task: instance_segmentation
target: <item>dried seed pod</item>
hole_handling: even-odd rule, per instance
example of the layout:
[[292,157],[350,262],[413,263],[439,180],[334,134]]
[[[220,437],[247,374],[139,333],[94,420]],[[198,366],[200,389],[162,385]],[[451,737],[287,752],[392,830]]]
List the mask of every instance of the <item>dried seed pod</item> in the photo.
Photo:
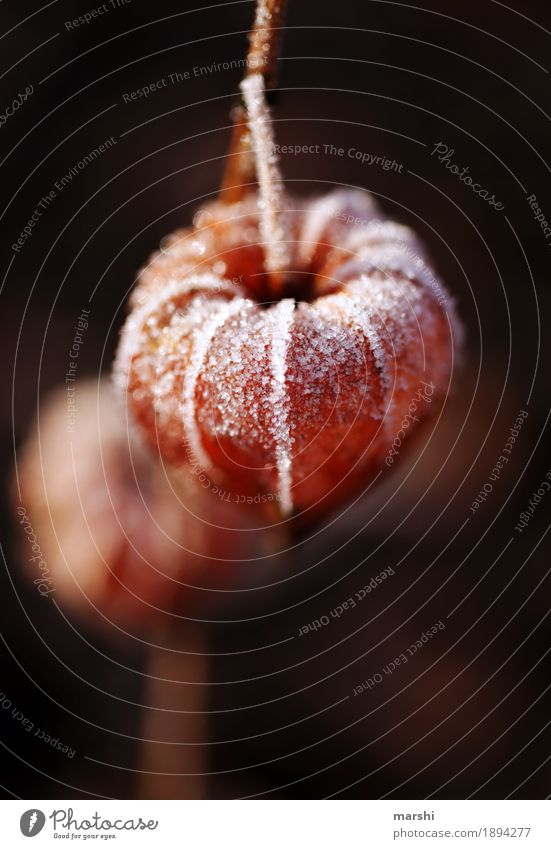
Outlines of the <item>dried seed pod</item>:
[[309,510],[308,518],[328,509],[371,480],[381,465],[393,465],[393,441],[406,435],[447,392],[460,331],[451,300],[425,259],[423,248],[410,229],[381,219],[375,204],[366,192],[341,190],[306,203],[284,196],[281,209],[287,220],[289,264],[281,294],[274,302],[261,230],[261,200],[255,194],[236,204],[213,203],[197,215],[194,227],[171,236],[143,271],[133,298],[134,307],[123,330],[115,371],[119,390],[125,393],[134,418],[169,464],[198,467],[233,492],[274,500],[283,516]]

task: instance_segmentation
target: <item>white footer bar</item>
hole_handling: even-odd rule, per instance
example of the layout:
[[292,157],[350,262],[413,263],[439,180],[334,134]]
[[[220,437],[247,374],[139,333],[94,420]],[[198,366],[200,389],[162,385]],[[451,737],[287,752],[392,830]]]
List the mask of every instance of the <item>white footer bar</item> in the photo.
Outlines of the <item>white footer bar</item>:
[[416,801],[288,801],[284,800],[218,801],[25,801],[0,801],[0,846],[29,846],[29,839],[36,837],[36,847],[78,845],[149,846],[162,849],[189,847],[193,849],[293,849],[335,849],[348,846],[381,849],[385,847],[463,847],[495,847],[551,848],[551,810],[549,801],[436,801],[427,803]]

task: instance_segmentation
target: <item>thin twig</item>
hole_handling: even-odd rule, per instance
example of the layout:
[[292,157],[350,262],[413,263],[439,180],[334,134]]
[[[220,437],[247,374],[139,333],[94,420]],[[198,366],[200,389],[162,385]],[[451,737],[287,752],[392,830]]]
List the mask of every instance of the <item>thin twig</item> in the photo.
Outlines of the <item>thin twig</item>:
[[286,0],[258,0],[254,25],[249,37],[249,50],[247,60],[248,74],[261,73],[268,89],[277,86],[277,65],[280,49],[282,28],[286,7]]
[[242,200],[246,193],[252,189],[255,181],[256,164],[252,148],[250,131],[247,121],[247,116],[243,106],[237,106],[232,111],[233,129],[231,142],[227,157],[225,171],[219,196],[222,201],[229,204]]
[[140,797],[150,799],[196,799],[207,798],[206,777],[208,770],[206,720],[206,683],[208,669],[203,628],[200,623],[180,623],[180,628],[163,635],[156,635],[167,645],[150,647],[146,665],[147,682],[146,693],[142,716],[142,743],[140,757]]
[[[277,84],[277,64],[281,43],[281,38],[287,0],[258,0],[257,4],[254,24],[249,37],[249,46],[246,77],[255,75],[260,73],[263,77],[267,88],[275,88]],[[241,201],[251,189],[255,176],[255,160],[245,114],[242,107],[237,107],[233,110],[232,117],[234,126],[221,187],[220,197],[226,204]]]
[[270,279],[270,287],[274,296],[280,294],[290,262],[289,247],[286,216],[283,210],[284,204],[284,192],[277,157],[274,151],[273,129],[270,112],[265,99],[264,79],[261,74],[254,74],[246,77],[241,84],[241,88],[247,111],[256,162],[257,177],[259,182],[260,232],[265,250],[265,267]]

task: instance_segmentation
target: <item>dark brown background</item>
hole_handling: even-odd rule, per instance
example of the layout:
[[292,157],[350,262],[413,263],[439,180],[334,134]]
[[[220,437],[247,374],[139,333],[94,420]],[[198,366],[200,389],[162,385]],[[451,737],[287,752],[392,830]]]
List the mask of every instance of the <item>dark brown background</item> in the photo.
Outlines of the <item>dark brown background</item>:
[[[416,470],[397,493],[407,467],[388,478],[380,492],[298,547],[289,568],[306,573],[236,606],[231,618],[250,620],[211,627],[211,649],[218,654],[211,691],[212,797],[267,793],[273,797],[367,796],[546,796],[549,791],[549,545],[547,537],[551,498],[544,499],[523,535],[513,527],[551,465],[547,425],[549,409],[549,246],[532,217],[520,182],[551,216],[549,148],[551,12],[548,3],[531,0],[510,8],[494,1],[411,3],[291,0],[281,70],[277,132],[281,144],[331,143],[393,157],[404,166],[400,175],[348,159],[322,156],[283,157],[283,168],[295,191],[312,193],[342,182],[374,191],[389,215],[411,224],[424,235],[467,325],[467,356],[441,423]],[[29,737],[5,711],[0,711],[0,782],[7,797],[133,796],[133,772],[92,764],[86,756],[134,769],[137,727],[142,655],[135,643],[115,644],[76,623],[80,637],[21,579],[8,511],[8,484],[14,464],[13,439],[19,444],[35,412],[38,397],[63,380],[73,324],[99,280],[78,376],[108,371],[125,298],[136,269],[165,233],[188,221],[200,198],[216,193],[228,138],[227,115],[241,72],[217,71],[163,89],[148,99],[125,105],[122,95],[169,74],[243,57],[253,7],[250,1],[187,12],[185,2],[132,2],[68,33],[63,23],[99,4],[59,0],[18,25],[41,5],[7,0],[0,5],[2,26],[0,112],[31,82],[36,92],[0,130],[2,218],[2,439],[5,561],[0,572],[0,690],[39,725],[78,749],[73,762]],[[368,601],[328,628],[272,650],[248,653],[250,647],[284,639],[329,610],[390,564],[397,572]],[[118,145],[79,174],[45,213],[30,240],[13,262],[11,248],[39,199],[76,161],[113,134]],[[378,671],[440,618],[448,621],[447,629],[403,669],[360,698],[343,700],[356,684]],[[488,502],[456,538],[472,502],[491,471],[520,408],[530,413],[510,464]],[[442,168],[429,151],[441,139],[506,206],[496,212]],[[480,582],[452,618],[445,617]],[[370,521],[381,504],[394,494],[380,516]]]

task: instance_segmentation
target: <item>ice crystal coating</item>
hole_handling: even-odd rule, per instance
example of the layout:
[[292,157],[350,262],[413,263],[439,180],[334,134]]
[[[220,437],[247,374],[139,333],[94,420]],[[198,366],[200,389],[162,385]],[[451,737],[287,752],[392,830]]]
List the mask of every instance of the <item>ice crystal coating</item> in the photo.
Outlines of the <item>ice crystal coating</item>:
[[268,273],[277,277],[283,274],[288,267],[290,259],[286,217],[283,207],[284,194],[274,149],[274,142],[271,119],[264,95],[264,83],[261,74],[254,74],[245,78],[241,85],[244,100],[247,110],[249,125],[259,173],[259,209],[264,213],[260,218],[260,229],[265,249],[265,266]]
[[364,191],[339,190],[319,199],[303,202],[283,196],[288,215],[289,280],[280,300],[272,302],[257,195],[235,204],[212,203],[196,216],[195,226],[170,236],[142,273],[132,300],[134,307],[122,332],[115,372],[120,391],[125,393],[135,419],[165,459],[177,466],[190,465],[237,495],[269,494],[285,517],[294,511],[327,509],[371,479],[387,458],[405,417],[409,416],[408,433],[448,390],[456,346],[462,339],[452,300],[430,267],[420,242],[408,228],[382,220],[373,199]]

